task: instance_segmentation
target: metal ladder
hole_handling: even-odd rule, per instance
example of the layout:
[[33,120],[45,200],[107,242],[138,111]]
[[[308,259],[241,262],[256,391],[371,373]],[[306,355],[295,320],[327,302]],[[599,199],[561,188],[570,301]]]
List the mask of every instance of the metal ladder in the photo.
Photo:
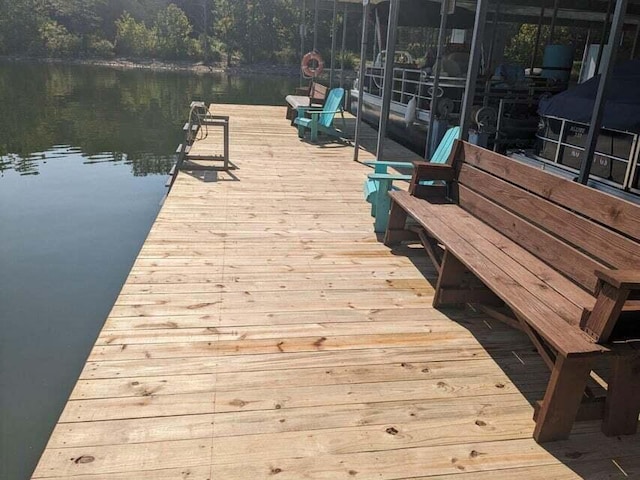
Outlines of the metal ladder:
[[[186,158],[189,154],[191,147],[196,139],[201,128],[218,127],[223,128],[223,155],[201,155],[189,156],[189,160],[214,161],[223,161],[222,169],[226,171],[230,169],[229,158],[229,117],[221,115],[212,115],[208,110],[204,102],[198,101],[193,101],[190,105],[190,109],[188,122],[184,124],[183,129],[185,136],[184,141],[176,148],[177,160],[169,173],[170,177],[166,185],[170,191]],[[193,166],[192,170],[201,170],[220,169],[216,167],[200,166]]]

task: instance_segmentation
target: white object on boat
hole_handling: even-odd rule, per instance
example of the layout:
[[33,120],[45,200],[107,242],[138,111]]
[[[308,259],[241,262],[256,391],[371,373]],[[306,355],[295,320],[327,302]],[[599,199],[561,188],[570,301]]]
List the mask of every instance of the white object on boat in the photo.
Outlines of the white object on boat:
[[407,105],[404,116],[404,121],[406,126],[410,126],[414,123],[416,119],[417,101],[415,96],[413,96]]

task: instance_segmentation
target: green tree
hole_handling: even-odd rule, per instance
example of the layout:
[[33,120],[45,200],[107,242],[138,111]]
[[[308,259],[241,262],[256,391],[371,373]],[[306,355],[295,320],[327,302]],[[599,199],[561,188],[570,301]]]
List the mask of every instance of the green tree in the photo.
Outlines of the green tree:
[[54,20],[48,20],[41,25],[39,30],[41,39],[43,44],[44,51],[48,56],[57,57],[70,57],[78,54],[81,48],[81,40],[79,36],[70,33],[64,26],[59,24]]
[[41,50],[41,43],[39,34],[41,25],[47,20],[46,8],[46,0],[0,0],[0,38],[2,38],[2,53],[32,54],[37,53]]
[[195,41],[190,38],[192,31],[192,27],[185,13],[174,4],[170,4],[166,9],[159,12],[155,24],[155,31],[157,38],[158,53],[162,58],[169,59],[178,59],[193,55]]
[[[515,30],[505,50],[505,58],[510,62],[528,66],[531,61],[532,53],[534,50],[537,33],[537,25],[527,24],[523,24]],[[577,27],[556,27],[554,31],[553,43],[571,45],[576,46],[584,42],[584,29]],[[550,28],[548,25],[543,25],[541,31],[540,40],[536,54],[538,61],[538,66],[541,66],[543,52],[549,38]]]
[[157,38],[156,32],[152,29],[148,28],[143,22],[136,21],[129,13],[125,12],[116,22],[116,31],[115,48],[117,53],[121,55],[127,55],[137,57],[153,56],[156,50]]

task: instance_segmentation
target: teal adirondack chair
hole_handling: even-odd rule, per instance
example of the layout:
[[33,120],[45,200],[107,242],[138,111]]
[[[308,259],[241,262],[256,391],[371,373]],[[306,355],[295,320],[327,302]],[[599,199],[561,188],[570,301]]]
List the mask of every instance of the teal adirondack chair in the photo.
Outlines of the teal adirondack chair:
[[[393,188],[393,180],[400,180],[407,181],[411,180],[411,175],[405,174],[389,174],[387,169],[390,168],[413,170],[413,164],[409,162],[391,162],[381,161],[373,162],[363,162],[367,165],[374,167],[374,173],[369,174],[364,186],[364,192],[366,200],[372,205],[371,210],[371,215],[375,218],[374,229],[375,233],[381,233],[385,232],[388,224],[390,205],[390,199],[388,192]],[[448,129],[435,152],[430,160],[431,163],[443,164],[447,162],[455,141],[460,138],[461,127],[457,126]],[[421,184],[428,185],[433,184],[433,181],[426,181]]]
[[333,137],[342,138],[343,133],[333,127],[334,118],[337,113],[342,115],[343,128],[346,126],[344,116],[343,104],[344,100],[345,92],[344,88],[335,88],[330,91],[326,98],[324,106],[321,109],[309,107],[298,107],[297,111],[298,113],[294,123],[298,126],[298,136],[303,139],[308,128],[311,132],[311,141],[316,143],[319,133],[324,133]]

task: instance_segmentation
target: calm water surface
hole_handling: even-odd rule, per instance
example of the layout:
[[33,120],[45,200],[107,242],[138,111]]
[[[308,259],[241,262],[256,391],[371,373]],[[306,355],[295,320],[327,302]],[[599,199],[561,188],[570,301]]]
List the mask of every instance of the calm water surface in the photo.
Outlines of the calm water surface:
[[295,79],[257,77],[234,78],[222,75],[203,76],[139,71],[125,72],[101,68],[0,64],[0,479],[20,480],[30,476],[101,327],[154,220],[166,191],[164,186],[191,99],[225,103],[279,104],[297,83]]

